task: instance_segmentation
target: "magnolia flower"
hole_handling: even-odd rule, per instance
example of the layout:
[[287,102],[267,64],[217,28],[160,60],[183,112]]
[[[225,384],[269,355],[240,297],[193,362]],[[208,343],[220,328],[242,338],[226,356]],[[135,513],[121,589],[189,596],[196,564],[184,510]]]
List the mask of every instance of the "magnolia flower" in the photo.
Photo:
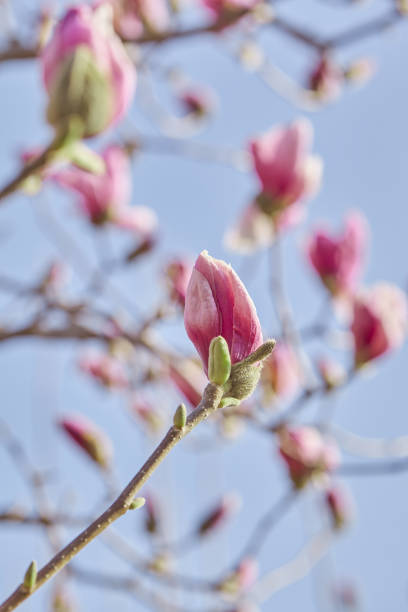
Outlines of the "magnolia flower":
[[184,317],[185,326],[188,336],[195,346],[202,360],[204,369],[207,374],[208,368],[209,347],[212,339],[218,336],[222,336],[228,344],[232,364],[239,362],[247,357],[262,344],[262,333],[255,307],[243,284],[231,267],[223,261],[213,258],[204,250],[199,256],[195,264],[187,290]]
[[187,288],[192,272],[192,264],[186,259],[177,258],[169,262],[165,270],[166,279],[167,279],[170,291],[170,296],[173,301],[177,302],[184,307]]
[[112,29],[112,10],[108,4],[98,4],[93,7],[84,4],[68,10],[57,25],[51,39],[44,49],[41,59],[45,86],[50,96],[50,103],[48,109],[48,118],[51,124],[58,125],[65,122],[72,116],[78,116],[83,120],[84,136],[92,136],[104,130],[121,119],[129,108],[135,88],[136,78],[134,67],[121,42]]
[[128,156],[120,147],[110,146],[101,154],[105,164],[105,172],[101,174],[94,174],[74,166],[53,172],[52,177],[58,184],[72,190],[78,194],[80,207],[82,211],[94,225],[102,225],[109,222],[117,226],[139,234],[142,238],[149,238],[156,228],[157,220],[155,213],[149,208],[142,206],[130,206],[131,183],[130,166]]
[[261,192],[245,210],[237,224],[226,233],[226,245],[235,250],[245,253],[270,245],[276,234],[298,223],[304,215],[304,202],[317,193],[321,182],[322,162],[320,158],[309,154],[313,133],[311,124],[307,120],[301,119],[288,126],[275,127],[250,143],[250,150],[255,170],[261,185]]
[[124,388],[128,386],[129,382],[125,367],[121,361],[111,355],[104,353],[98,353],[94,352],[82,357],[79,362],[80,369],[91,376],[102,385],[109,388]]
[[334,296],[352,294],[356,288],[360,275],[362,266],[367,234],[367,225],[363,216],[356,212],[348,215],[343,233],[336,237],[331,236],[328,232],[322,229],[314,232],[308,242],[307,251],[310,262],[329,292]]
[[355,366],[359,367],[401,345],[406,337],[408,322],[407,300],[405,294],[396,286],[384,283],[380,283],[371,288],[361,292],[355,299],[353,305],[353,318],[351,328],[354,340]]
[[317,63],[313,68],[308,78],[307,83],[308,89],[314,93],[319,100],[326,102],[333,100],[339,96],[344,82],[344,71],[331,59],[325,55],[318,59]]
[[333,471],[338,466],[340,457],[338,449],[333,441],[324,439],[316,428],[305,426],[296,426],[298,427],[282,428],[279,432],[279,453],[286,463],[293,483],[298,488],[303,487],[313,476]]
[[301,381],[301,373],[298,359],[292,348],[283,342],[278,342],[273,352],[264,362],[261,378],[262,386],[265,396],[267,400],[274,397],[283,398],[287,398],[293,395],[299,388]]
[[117,30],[124,39],[136,40],[146,34],[159,34],[167,29],[170,24],[170,18],[166,0],[111,0],[114,12],[114,19]]
[[107,436],[93,423],[82,415],[71,415],[61,420],[60,424],[63,429],[78,446],[83,449],[88,456],[102,467],[105,468],[110,464],[113,454],[113,450],[111,442]]

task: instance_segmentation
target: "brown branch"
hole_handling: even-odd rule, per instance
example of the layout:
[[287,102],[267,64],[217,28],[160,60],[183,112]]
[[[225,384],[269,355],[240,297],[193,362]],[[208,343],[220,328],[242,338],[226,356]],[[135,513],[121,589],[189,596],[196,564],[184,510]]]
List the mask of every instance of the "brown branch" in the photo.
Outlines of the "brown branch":
[[0,607],[0,612],[10,612],[15,609],[25,600],[58,572],[85,547],[95,538],[113,523],[127,512],[136,494],[149,478],[174,446],[180,441],[196,426],[217,410],[223,391],[221,387],[210,384],[206,387],[201,403],[189,416],[185,427],[181,430],[173,426],[168,432],[149,458],[138,472],[108,509],[58,553],[38,572],[35,585],[28,591],[22,582],[16,589],[3,603]]

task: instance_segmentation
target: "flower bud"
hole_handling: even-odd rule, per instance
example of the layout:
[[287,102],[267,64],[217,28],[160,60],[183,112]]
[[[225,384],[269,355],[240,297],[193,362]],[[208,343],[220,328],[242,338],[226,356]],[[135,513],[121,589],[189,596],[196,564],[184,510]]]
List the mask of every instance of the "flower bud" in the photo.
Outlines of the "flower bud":
[[305,486],[313,477],[322,475],[333,471],[338,465],[340,458],[338,448],[332,440],[325,440],[316,428],[305,426],[296,426],[298,427],[283,428],[278,432],[280,444],[279,453],[286,463],[289,470],[290,477],[295,487],[299,489]]
[[46,88],[49,94],[49,104],[47,112],[48,121],[57,128],[67,129],[72,117],[79,118],[81,122],[82,136],[87,137],[100,133],[122,117],[129,107],[135,87],[135,70],[119,38],[114,34],[111,21],[112,17],[111,7],[106,4],[100,4],[94,7],[82,5],[69,9],[57,25],[50,41],[46,46],[42,54],[43,75]]
[[322,229],[314,232],[309,241],[307,249],[310,262],[322,282],[333,297],[351,294],[355,289],[360,277],[367,237],[367,223],[363,216],[356,212],[347,215],[344,233],[339,236],[331,236],[327,231]]
[[129,506],[129,510],[135,510],[140,508],[144,506],[146,501],[147,500],[143,497],[137,497],[133,499]]
[[340,529],[347,525],[351,521],[353,512],[349,491],[337,485],[332,487],[326,492],[325,499],[326,505],[329,511],[334,529]]
[[407,300],[404,293],[396,286],[381,282],[370,289],[363,291],[354,299],[353,310],[353,317],[351,329],[354,338],[355,366],[359,368],[374,359],[400,346],[406,337],[408,325],[408,315]]
[[107,468],[112,459],[113,451],[111,442],[103,432],[93,423],[81,415],[74,415],[64,418],[60,423],[61,426],[69,436],[89,457],[103,468]]
[[262,344],[262,333],[255,307],[243,284],[231,267],[224,262],[213,258],[204,250],[198,258],[195,264],[187,290],[184,318],[187,333],[200,355],[206,373],[208,367],[210,343],[214,337],[221,336],[225,339],[229,350],[232,364],[236,364],[247,357]]
[[175,428],[181,430],[185,427],[187,415],[186,406],[182,403],[177,408],[173,418],[173,423]]
[[207,381],[204,373],[202,369],[196,361],[191,359],[185,359],[169,365],[169,377],[191,407],[195,408],[200,403]]
[[79,361],[79,368],[85,373],[91,376],[100,384],[105,387],[110,389],[115,388],[119,389],[126,388],[129,382],[126,370],[122,361],[106,353],[98,353],[94,352],[83,356]]
[[227,382],[231,372],[231,360],[227,342],[221,335],[211,340],[209,351],[208,374],[209,381],[214,384],[222,386]]
[[37,578],[37,565],[36,561],[32,561],[29,566],[24,576],[23,585],[25,592],[31,592],[34,588],[36,584]]
[[219,504],[206,516],[202,520],[197,530],[200,536],[203,536],[216,529],[226,522],[238,509],[241,503],[240,497],[233,493],[224,495]]

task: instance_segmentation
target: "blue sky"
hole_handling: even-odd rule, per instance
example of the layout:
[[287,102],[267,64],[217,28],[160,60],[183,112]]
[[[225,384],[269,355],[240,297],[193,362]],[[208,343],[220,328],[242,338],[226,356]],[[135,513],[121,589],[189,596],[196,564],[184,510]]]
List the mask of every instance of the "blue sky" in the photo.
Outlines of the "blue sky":
[[[325,167],[322,191],[309,205],[307,223],[284,238],[285,284],[297,319],[301,325],[313,319],[323,297],[304,260],[302,245],[309,226],[324,218],[337,228],[349,208],[360,208],[367,218],[371,229],[370,250],[364,278],[367,284],[383,279],[407,287],[406,203],[408,190],[408,84],[405,59],[408,55],[407,23],[397,29],[341,50],[340,61],[371,55],[378,64],[378,72],[365,87],[348,89],[336,103],[314,113],[302,112],[267,88],[254,74],[243,72],[215,37],[166,46],[156,56],[165,66],[177,65],[196,80],[216,89],[220,105],[215,119],[196,140],[228,149],[241,149],[251,135],[307,114],[316,130],[314,150],[324,158]],[[28,341],[1,345],[0,370],[3,403],[2,416],[25,444],[34,464],[46,469],[58,468],[59,483],[50,482],[50,492],[64,508],[93,513],[103,505],[103,486],[93,468],[55,430],[56,415],[80,409],[109,431],[116,448],[116,469],[120,483],[127,482],[155,443],[129,424],[122,397],[102,392],[76,371],[77,346]],[[226,166],[155,153],[136,157],[133,165],[134,203],[152,205],[161,221],[161,242],[153,260],[114,281],[145,314],[157,300],[161,289],[150,282],[168,255],[183,252],[195,257],[202,248],[244,270],[241,258],[223,250],[222,234],[256,190],[255,177]],[[406,559],[408,498],[406,492],[408,474],[348,479],[356,504],[356,520],[348,532],[337,540],[328,557],[306,578],[276,594],[261,610],[342,612],[326,601],[325,579],[350,578],[358,583],[365,612],[406,611],[408,589]],[[225,490],[239,490],[245,502],[240,513],[221,535],[210,541],[200,555],[188,555],[178,569],[187,573],[211,576],[215,565],[225,567],[230,554],[236,554],[253,521],[282,496],[287,483],[272,440],[249,431],[233,442],[225,443],[220,451],[194,454],[188,444],[178,448],[154,476],[152,485],[168,509],[168,529],[179,535]],[[75,213],[71,198],[51,188],[33,201],[20,194],[12,197],[0,209],[0,234],[3,238],[0,272],[26,281],[38,274],[63,245],[49,241],[49,232],[39,221],[38,209],[46,205],[80,247],[93,257],[94,244]],[[382,361],[374,374],[354,382],[336,400],[336,423],[362,436],[391,438],[408,432],[406,376],[407,347]],[[45,99],[36,64],[21,62],[0,66],[1,183],[14,172],[18,151],[45,141],[49,133],[43,118]],[[292,558],[317,526],[316,500],[310,493],[294,507],[271,535],[261,554],[261,569],[265,572]],[[44,563],[49,555],[42,532],[0,525],[0,590],[5,595],[12,589],[32,558]],[[359,3],[347,9],[330,2],[283,2],[280,10],[295,22],[333,34],[384,9],[386,2]],[[315,56],[302,46],[270,31],[262,33],[261,41],[272,60],[295,76],[302,75]],[[266,331],[277,329],[267,285],[266,255],[258,256],[244,275]],[[83,585],[75,591],[81,610],[142,610],[133,600]],[[1,503],[28,503],[27,489],[5,453],[0,448]],[[82,553],[79,565],[116,571],[127,569],[98,542]],[[140,533],[140,516],[125,518],[118,527],[142,550],[147,550],[146,540]],[[156,134],[141,112],[138,97],[132,112],[132,124],[125,124],[126,135],[137,127],[143,133]],[[178,349],[191,350],[181,324],[162,330]],[[47,610],[48,586],[20,608],[32,612]],[[169,415],[179,399],[164,392],[157,398]],[[7,300],[2,303],[0,322],[13,320],[17,313]],[[320,345],[311,345],[311,355],[319,354]],[[75,290],[84,281],[74,277]],[[313,418],[315,406],[305,416]],[[336,352],[347,363],[347,354]]]

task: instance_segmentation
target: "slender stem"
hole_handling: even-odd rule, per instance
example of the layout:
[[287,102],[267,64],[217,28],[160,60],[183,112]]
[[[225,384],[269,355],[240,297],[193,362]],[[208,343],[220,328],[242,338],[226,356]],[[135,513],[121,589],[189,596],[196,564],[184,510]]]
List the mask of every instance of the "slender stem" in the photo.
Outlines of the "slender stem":
[[223,392],[222,388],[215,385],[209,384],[205,389],[201,403],[189,416],[185,427],[181,430],[171,427],[163,439],[142,467],[108,509],[58,553],[38,572],[36,584],[30,592],[21,583],[16,589],[0,606],[0,612],[10,612],[16,608],[35,591],[56,574],[86,546],[116,520],[126,513],[135,495],[156,469],[174,446],[180,441],[197,425],[218,409]]

